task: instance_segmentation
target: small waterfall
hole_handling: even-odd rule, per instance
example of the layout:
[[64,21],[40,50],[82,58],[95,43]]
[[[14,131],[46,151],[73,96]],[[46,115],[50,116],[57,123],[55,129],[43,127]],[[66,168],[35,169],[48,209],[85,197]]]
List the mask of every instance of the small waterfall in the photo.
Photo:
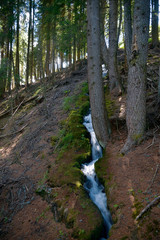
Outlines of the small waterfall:
[[[102,149],[97,140],[92,124],[91,113],[88,114],[88,115],[84,117],[84,125],[90,134],[91,136],[92,155],[92,159],[90,163],[83,164],[81,169],[84,174],[87,178],[87,180],[84,185],[84,187],[87,191],[88,192],[90,197],[93,202],[99,209],[103,217],[106,230],[106,239],[108,237],[108,233],[112,225],[112,222],[110,213],[108,209],[107,208],[107,199],[106,194],[105,194],[103,185],[99,183],[98,179],[95,172],[95,162],[99,160],[98,159],[102,157]],[[105,239],[105,238],[100,238],[102,239],[100,240]]]

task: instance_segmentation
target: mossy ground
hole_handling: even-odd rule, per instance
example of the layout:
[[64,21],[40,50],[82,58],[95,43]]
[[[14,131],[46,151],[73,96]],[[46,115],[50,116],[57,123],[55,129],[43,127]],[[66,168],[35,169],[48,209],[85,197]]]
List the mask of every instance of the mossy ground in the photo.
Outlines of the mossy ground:
[[59,214],[59,220],[64,222],[68,228],[72,228],[72,236],[77,239],[86,240],[98,239],[101,235],[103,227],[103,221],[99,211],[89,198],[88,194],[84,191],[83,185],[85,178],[80,168],[82,163],[89,161],[91,154],[91,148],[90,144],[89,135],[86,129],[83,125],[83,118],[89,110],[89,105],[88,88],[86,82],[82,87],[80,94],[76,96],[68,97],[64,100],[64,110],[68,112],[68,116],[66,120],[61,123],[61,129],[58,136],[53,136],[51,139],[52,146],[58,144],[56,150],[57,154],[57,158],[56,163],[51,169],[49,176],[49,185],[53,188],[52,192],[52,196],[57,206],[58,216]]

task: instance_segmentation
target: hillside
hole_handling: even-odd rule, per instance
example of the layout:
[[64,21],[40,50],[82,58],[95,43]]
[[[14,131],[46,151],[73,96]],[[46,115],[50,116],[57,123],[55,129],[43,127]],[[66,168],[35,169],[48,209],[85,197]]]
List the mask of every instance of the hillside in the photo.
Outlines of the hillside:
[[[99,212],[90,200],[83,187],[84,178],[79,169],[82,162],[88,161],[90,152],[88,135],[82,126],[82,118],[88,109],[87,78],[87,65],[83,62],[79,69],[73,72],[66,70],[49,79],[43,79],[41,83],[37,83],[26,90],[22,88],[19,93],[19,99],[14,98],[14,91],[12,98],[7,97],[0,102],[0,126],[1,130],[0,143],[0,203],[1,207],[0,222],[0,238],[4,240],[32,239],[44,240],[42,239],[53,240],[64,239],[68,240],[77,239],[96,239],[103,234],[103,223]],[[159,129],[159,107],[156,103],[158,75],[159,53],[150,51],[148,63],[148,88],[147,92],[148,126],[146,137],[142,142],[126,155],[122,156],[120,152],[127,135],[125,123],[125,95],[119,96],[113,93],[109,98],[106,93],[106,105],[110,114],[112,129],[112,136],[107,146],[105,155],[96,165],[98,177],[104,184],[108,199],[108,203],[114,223],[109,239],[113,240],[136,239],[149,239],[158,240],[160,236],[159,215],[159,204],[154,207],[136,223],[135,218],[146,205],[159,195],[160,176],[159,171],[160,138]],[[121,67],[121,75],[124,81],[126,80],[125,70]],[[9,110],[12,105],[12,116]],[[105,78],[105,85],[109,81]]]

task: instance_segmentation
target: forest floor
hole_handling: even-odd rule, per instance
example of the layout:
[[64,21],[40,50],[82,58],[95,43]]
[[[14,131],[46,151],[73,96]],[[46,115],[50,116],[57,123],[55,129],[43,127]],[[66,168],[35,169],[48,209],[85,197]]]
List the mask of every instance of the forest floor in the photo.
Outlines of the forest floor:
[[[81,69],[73,73],[65,72],[58,74],[56,78],[50,80],[50,84],[46,86],[47,81],[31,86],[27,92],[23,89],[21,90],[19,103],[21,104],[13,116],[7,114],[6,102],[12,103],[12,99],[7,97],[0,102],[0,128],[3,128],[7,121],[8,125],[1,132],[0,143],[0,239],[7,240],[56,240],[60,239],[73,240],[72,229],[67,227],[64,222],[57,221],[51,208],[50,202],[45,200],[35,192],[38,187],[46,187],[48,192],[52,189],[47,185],[48,173],[52,165],[58,164],[56,160],[57,156],[55,149],[51,144],[51,137],[57,135],[60,127],[58,124],[68,116],[68,112],[64,110],[64,99],[69,96],[75,95],[79,93],[83,83],[87,81],[87,72],[85,64]],[[111,98],[115,105],[115,115],[111,117],[112,127],[112,137],[107,146],[105,156],[99,164],[99,172],[98,174],[107,185],[105,185],[108,198],[108,203],[112,216],[114,222],[109,239],[114,240],[123,240],[127,239],[134,240],[160,240],[160,205],[156,205],[145,214],[136,222],[135,218],[147,204],[160,195],[160,129],[158,120],[160,111],[156,102],[157,90],[158,68],[160,60],[160,53],[155,51],[149,54],[147,82],[148,86],[147,102],[148,116],[148,127],[146,138],[137,146],[124,156],[119,153],[126,139],[127,133],[124,119],[125,115],[125,96],[117,96],[113,94]],[[76,208],[76,196],[73,196],[72,207]],[[87,217],[83,216],[80,222],[87,223]],[[123,68],[120,73],[126,78]],[[43,84],[43,92],[40,91]]]

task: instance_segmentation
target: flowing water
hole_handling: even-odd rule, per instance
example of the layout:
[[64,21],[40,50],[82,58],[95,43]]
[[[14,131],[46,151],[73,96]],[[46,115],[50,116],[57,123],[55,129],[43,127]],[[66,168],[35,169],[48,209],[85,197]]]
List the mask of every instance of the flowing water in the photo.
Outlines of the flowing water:
[[[83,164],[81,169],[84,174],[87,178],[87,180],[84,185],[84,187],[87,191],[88,192],[90,197],[93,202],[99,209],[101,213],[104,220],[104,223],[106,231],[105,235],[106,238],[108,237],[108,233],[112,225],[112,222],[110,213],[108,209],[107,208],[107,199],[106,194],[105,194],[103,185],[99,183],[98,179],[95,172],[95,162],[99,160],[98,159],[102,157],[102,149],[98,142],[92,125],[91,114],[88,114],[88,115],[84,117],[84,125],[87,129],[90,134],[91,138],[92,155],[92,159],[90,163]],[[100,238],[102,239],[100,240],[105,239],[105,238]]]

